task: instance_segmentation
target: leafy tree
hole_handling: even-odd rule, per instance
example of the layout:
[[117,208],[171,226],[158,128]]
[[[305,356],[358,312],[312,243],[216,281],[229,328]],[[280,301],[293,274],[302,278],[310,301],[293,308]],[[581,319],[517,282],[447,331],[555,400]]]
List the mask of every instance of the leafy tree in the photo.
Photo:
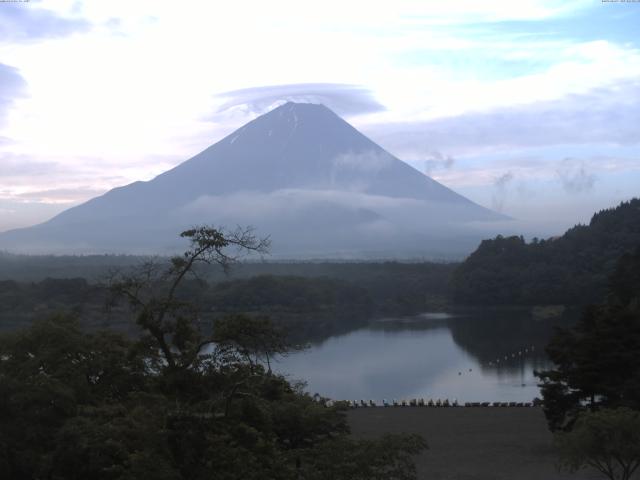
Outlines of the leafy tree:
[[640,412],[625,408],[605,409],[594,412],[585,412],[580,415],[572,431],[556,433],[555,440],[560,452],[561,466],[572,472],[588,467],[595,469],[611,480],[629,480],[640,465]]
[[264,316],[255,317],[240,314],[223,317],[215,322],[215,328],[212,340],[220,347],[228,346],[233,348],[253,367],[258,366],[262,361],[266,362],[269,372],[271,372],[271,359],[276,355],[284,355],[297,348],[288,341],[285,333],[280,329],[275,327],[268,318]]
[[55,317],[48,320],[36,322],[30,329],[3,335],[0,339],[0,453],[0,478],[32,478],[52,468],[52,452],[57,448],[59,431],[85,407],[116,404],[126,400],[130,394],[145,387],[147,368],[142,358],[129,356],[132,345],[122,337],[111,332],[105,332],[100,335],[91,335],[81,332],[75,318]]
[[147,264],[132,274],[118,276],[113,283],[114,292],[125,297],[133,308],[139,327],[146,333],[133,340],[113,332],[83,333],[77,320],[61,316],[33,324],[32,328],[0,336],[0,478],[31,480],[35,478],[68,479],[130,480],[151,477],[165,480],[244,479],[288,480],[321,478],[318,471],[333,479],[386,478],[405,480],[416,478],[410,457],[426,447],[421,439],[409,435],[375,440],[356,440],[350,437],[343,404],[329,405],[325,400],[312,398],[299,387],[266,370],[262,360],[288,349],[281,334],[266,319],[236,316],[203,329],[197,309],[184,300],[181,287],[198,262],[213,262],[225,267],[234,258],[226,253],[226,247],[237,247],[243,251],[263,251],[265,244],[246,232],[229,237],[217,230],[202,226],[182,234],[191,240],[191,247],[183,257],[175,257],[168,268]]
[[265,253],[269,245],[268,238],[258,239],[250,229],[239,229],[228,233],[211,227],[201,226],[182,232],[180,236],[189,239],[190,245],[183,255],[171,257],[168,268],[153,262],[147,262],[131,274],[114,274],[111,280],[111,288],[116,297],[125,297],[137,315],[136,322],[149,337],[149,341],[156,344],[160,351],[167,368],[180,370],[189,368],[196,360],[201,351],[212,341],[200,328],[198,312],[191,303],[179,298],[180,288],[189,275],[197,275],[196,266],[201,263],[218,265],[226,271],[239,256],[252,252]]
[[573,329],[559,329],[546,350],[555,365],[553,369],[537,373],[542,381],[541,388],[545,403],[545,412],[551,430],[570,429],[578,413],[587,407],[591,409],[622,406],[640,409],[640,324],[640,279],[637,273],[640,269],[640,248],[636,253],[623,256],[610,280],[611,287],[607,302],[601,305],[589,307]]

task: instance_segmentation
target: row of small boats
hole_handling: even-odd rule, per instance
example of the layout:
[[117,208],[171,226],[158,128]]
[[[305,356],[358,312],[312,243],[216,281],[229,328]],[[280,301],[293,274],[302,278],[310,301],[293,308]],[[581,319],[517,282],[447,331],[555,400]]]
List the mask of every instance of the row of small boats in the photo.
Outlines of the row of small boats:
[[384,407],[429,407],[436,408],[459,407],[463,406],[466,407],[531,407],[538,406],[539,402],[468,402],[460,403],[455,399],[451,400],[447,399],[430,399],[418,398],[420,399],[400,400],[394,399],[390,402],[385,399],[383,399],[381,404],[373,400],[351,400],[347,401],[351,408]]

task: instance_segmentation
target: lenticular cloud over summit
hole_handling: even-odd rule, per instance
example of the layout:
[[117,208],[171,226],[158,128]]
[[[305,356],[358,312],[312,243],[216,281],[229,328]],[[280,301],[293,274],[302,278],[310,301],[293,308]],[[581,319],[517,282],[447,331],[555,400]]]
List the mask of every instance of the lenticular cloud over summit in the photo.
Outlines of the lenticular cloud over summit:
[[0,234],[0,247],[15,251],[83,253],[97,252],[138,253],[168,253],[179,249],[178,232],[197,224],[211,224],[219,226],[253,225],[259,234],[271,236],[274,256],[283,257],[368,257],[393,258],[444,255],[461,255],[470,251],[489,226],[508,218],[472,202],[411,167],[377,145],[323,105],[289,102],[252,121],[187,161],[147,182],[138,182],[114,189],[81,205],[69,209],[41,225]]

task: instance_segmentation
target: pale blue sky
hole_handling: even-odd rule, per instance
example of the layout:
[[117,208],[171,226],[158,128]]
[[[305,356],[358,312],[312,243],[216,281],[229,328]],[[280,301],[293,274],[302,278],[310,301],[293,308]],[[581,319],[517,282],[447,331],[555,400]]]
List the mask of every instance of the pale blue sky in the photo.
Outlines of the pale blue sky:
[[594,210],[609,207],[640,192],[640,2],[605,2],[592,0],[451,1],[343,2],[255,1],[239,2],[111,1],[33,0],[27,3],[0,3],[0,231],[43,221],[56,213],[119,185],[148,179],[185,160],[249,120],[286,100],[323,102],[393,154],[473,200],[519,219],[515,226],[533,234],[551,235],[590,217]]

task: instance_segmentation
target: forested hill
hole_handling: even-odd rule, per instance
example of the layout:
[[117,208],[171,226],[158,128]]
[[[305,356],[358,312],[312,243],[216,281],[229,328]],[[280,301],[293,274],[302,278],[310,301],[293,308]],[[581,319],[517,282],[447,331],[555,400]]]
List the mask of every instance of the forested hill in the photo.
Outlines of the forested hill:
[[482,241],[480,245],[454,272],[452,277],[453,295],[456,302],[462,304],[506,305],[510,304],[529,305],[558,304],[580,305],[602,301],[607,289],[607,278],[614,270],[617,260],[624,254],[632,251],[640,245],[640,199],[636,198],[611,209],[602,210],[594,215],[588,225],[578,225],[568,230],[564,235],[543,240],[534,239],[528,243],[520,236],[507,237],[499,236],[494,239]]

